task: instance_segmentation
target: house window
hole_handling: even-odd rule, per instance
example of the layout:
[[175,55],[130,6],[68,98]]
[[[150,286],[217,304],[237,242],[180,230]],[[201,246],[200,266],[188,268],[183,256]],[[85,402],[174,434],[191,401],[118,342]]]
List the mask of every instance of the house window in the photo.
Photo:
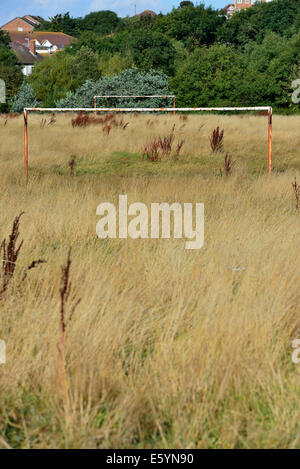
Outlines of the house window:
[[245,0],[245,3],[248,4],[249,4],[249,0]]
[[18,31],[23,31],[23,28],[22,27],[18,27]]
[[237,3],[240,4],[242,3],[242,0],[237,0]]

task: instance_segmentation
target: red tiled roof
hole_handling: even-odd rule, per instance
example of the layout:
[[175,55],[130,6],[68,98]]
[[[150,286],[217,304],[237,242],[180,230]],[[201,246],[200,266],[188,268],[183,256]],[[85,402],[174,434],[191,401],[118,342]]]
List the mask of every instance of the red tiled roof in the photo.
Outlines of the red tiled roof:
[[10,43],[10,48],[13,50],[17,57],[20,64],[29,65],[33,65],[35,62],[44,60],[42,56],[38,54],[35,55],[29,50],[30,49],[19,42],[15,41]]
[[37,16],[31,15],[25,15],[21,18],[24,19],[26,21],[30,22],[32,24],[36,25],[41,24],[42,18]]
[[151,16],[153,17],[158,15],[156,13],[152,11],[147,9],[148,10],[146,10],[141,13],[136,15],[136,16],[141,17],[147,16]]
[[42,18],[35,16],[30,15],[26,15],[22,17],[16,17],[11,20],[2,26],[0,27],[2,28],[15,21],[16,20],[21,20],[23,21],[31,26],[35,27],[39,24],[41,24]]
[[36,27],[37,25],[37,24],[30,20],[24,17],[21,17],[23,18],[19,18],[31,26]]
[[51,44],[55,45],[59,47],[62,46],[67,46],[72,42],[77,40],[71,36],[65,34],[60,32],[41,32],[37,31],[29,32],[9,31],[8,33],[10,36],[12,42],[18,42],[22,44],[27,45],[28,41],[25,39],[35,39],[42,43],[43,41],[50,40]]

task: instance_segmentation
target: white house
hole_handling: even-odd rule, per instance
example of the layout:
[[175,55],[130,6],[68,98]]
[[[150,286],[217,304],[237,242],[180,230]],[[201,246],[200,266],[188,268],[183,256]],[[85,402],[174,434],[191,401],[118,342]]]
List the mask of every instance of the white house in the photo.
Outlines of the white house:
[[46,56],[59,52],[76,40],[73,37],[60,32],[29,32],[11,31],[9,33],[11,40],[10,47],[16,54],[19,60],[19,63],[23,65],[23,74],[27,76],[30,75],[34,66],[37,61],[41,61]]

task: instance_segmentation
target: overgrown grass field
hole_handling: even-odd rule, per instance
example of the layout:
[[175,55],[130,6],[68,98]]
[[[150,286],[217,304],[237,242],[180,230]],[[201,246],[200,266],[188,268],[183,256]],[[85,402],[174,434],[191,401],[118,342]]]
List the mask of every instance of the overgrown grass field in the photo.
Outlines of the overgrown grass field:
[[[291,341],[300,337],[300,217],[292,184],[296,178],[300,184],[300,117],[273,116],[273,175],[267,175],[267,117],[198,115],[183,117],[171,115],[116,116],[116,122],[75,127],[71,123],[74,116],[56,116],[50,125],[50,116],[29,115],[29,179],[26,185],[23,166],[23,118],[0,118],[0,155],[1,213],[0,238],[8,240],[13,221],[23,210],[16,247],[24,240],[15,263],[15,271],[0,298],[0,338],[7,344],[7,363],[0,366],[0,447],[9,448],[300,448],[299,423],[300,364],[293,364]],[[96,207],[102,202],[118,203],[118,194],[128,194],[128,203],[137,202],[203,202],[205,206],[205,240],[203,249],[188,252],[182,239],[112,239],[100,240],[96,235]],[[172,135],[172,150],[154,158],[149,148],[155,139]],[[222,151],[212,153],[209,137],[218,126],[225,132]],[[223,162],[227,154],[232,167],[226,172]],[[66,273],[68,253],[72,247],[70,271]],[[27,270],[34,259],[47,261]],[[62,301],[65,329],[62,335]],[[62,300],[64,287],[68,288],[72,287]]]

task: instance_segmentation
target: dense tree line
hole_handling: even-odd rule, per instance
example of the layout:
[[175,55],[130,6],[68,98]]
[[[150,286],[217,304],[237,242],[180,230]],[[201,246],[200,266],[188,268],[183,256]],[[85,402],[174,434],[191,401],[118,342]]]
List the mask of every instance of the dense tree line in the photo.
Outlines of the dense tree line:
[[177,94],[177,105],[257,105],[270,104],[285,112],[292,112],[300,108],[291,101],[291,82],[300,76],[300,0],[275,0],[269,3],[259,3],[248,9],[234,14],[231,19],[227,19],[224,12],[208,8],[203,5],[194,6],[192,2],[186,0],[166,15],[120,18],[110,10],[91,13],[82,18],[72,18],[69,13],[58,15],[41,25],[41,29],[60,31],[74,36],[78,40],[64,51],[37,64],[29,81],[39,102],[48,106],[75,95],[78,89],[82,89],[87,81],[98,84],[107,77],[121,76],[124,70],[133,69],[142,73],[156,71],[168,76],[168,91]]
[[[22,82],[22,76],[21,72],[20,67],[17,62],[17,58],[14,53],[10,50],[9,45],[10,40],[8,35],[1,30],[0,31],[0,79],[4,80],[6,84],[6,97],[9,102],[18,91]],[[1,105],[0,103],[0,111],[1,109],[5,110],[7,106]]]
[[92,31],[98,34],[102,35],[111,33],[117,29],[121,24],[121,20],[117,15],[117,14],[111,11],[100,11],[98,12],[93,12],[87,15],[83,18],[72,18],[69,12],[63,14],[59,14],[49,19],[49,21],[43,21],[41,25],[37,29],[39,30],[61,32],[77,37],[79,37],[81,33],[88,31]]

